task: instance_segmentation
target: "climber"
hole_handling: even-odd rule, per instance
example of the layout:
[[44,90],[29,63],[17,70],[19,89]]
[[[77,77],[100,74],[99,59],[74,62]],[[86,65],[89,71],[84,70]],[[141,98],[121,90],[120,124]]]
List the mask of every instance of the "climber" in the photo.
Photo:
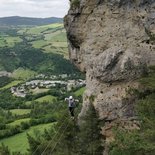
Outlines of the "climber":
[[74,110],[76,106],[76,102],[79,102],[79,100],[75,99],[71,96],[69,98],[65,98],[65,101],[68,101],[68,105],[70,113],[72,118],[74,118]]

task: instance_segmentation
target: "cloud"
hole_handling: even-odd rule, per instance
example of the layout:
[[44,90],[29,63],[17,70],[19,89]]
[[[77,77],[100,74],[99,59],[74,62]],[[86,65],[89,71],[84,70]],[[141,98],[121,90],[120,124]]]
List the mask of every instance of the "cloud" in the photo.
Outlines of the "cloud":
[[1,17],[6,16],[19,16],[36,17],[62,17],[67,13],[69,6],[69,0],[0,0],[0,15]]

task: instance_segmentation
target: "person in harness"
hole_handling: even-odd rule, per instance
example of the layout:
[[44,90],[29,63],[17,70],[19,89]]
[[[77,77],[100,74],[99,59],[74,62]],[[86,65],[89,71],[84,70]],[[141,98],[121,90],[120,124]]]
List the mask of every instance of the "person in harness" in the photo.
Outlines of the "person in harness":
[[74,118],[75,114],[74,115],[74,110],[76,106],[76,102],[79,102],[79,100],[74,99],[71,95],[69,98],[65,98],[65,101],[68,101],[68,106],[70,113],[71,117]]

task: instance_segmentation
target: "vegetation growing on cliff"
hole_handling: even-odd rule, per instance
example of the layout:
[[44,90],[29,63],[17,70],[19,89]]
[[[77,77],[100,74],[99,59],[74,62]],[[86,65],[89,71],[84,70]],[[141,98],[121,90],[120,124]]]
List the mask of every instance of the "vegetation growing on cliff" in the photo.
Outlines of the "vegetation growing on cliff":
[[139,98],[136,108],[139,116],[140,124],[141,122],[140,130],[136,130],[131,132],[123,130],[117,130],[116,133],[116,138],[115,142],[112,143],[110,150],[110,155],[154,155],[155,149],[155,101],[155,67],[150,67],[150,71],[148,76],[141,79],[140,80],[141,84],[145,86],[145,90],[144,93],[140,92],[137,94]]
[[63,155],[92,155],[90,154],[97,155],[102,155],[103,152],[102,141],[101,142],[102,137],[100,131],[100,122],[98,118],[97,114],[93,106],[91,104],[86,114],[82,119],[84,122],[79,129],[75,121],[71,120],[71,119],[68,115],[67,116],[65,110],[61,111],[61,115],[59,115],[59,120],[55,126],[54,128],[49,131],[45,130],[44,137],[39,137],[43,140],[41,141],[37,140],[37,138],[32,137],[29,135],[28,137],[30,145],[30,150],[31,152],[35,152],[36,155],[40,154],[43,152],[46,154]]
[[80,0],[72,0],[71,3],[71,8],[76,8],[80,6]]

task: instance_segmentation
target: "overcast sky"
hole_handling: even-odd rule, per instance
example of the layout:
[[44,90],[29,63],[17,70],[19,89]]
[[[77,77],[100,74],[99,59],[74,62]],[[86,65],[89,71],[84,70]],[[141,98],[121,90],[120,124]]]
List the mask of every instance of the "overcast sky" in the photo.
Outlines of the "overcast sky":
[[16,16],[33,17],[64,17],[68,10],[69,6],[69,0],[0,0],[0,17],[12,16]]

